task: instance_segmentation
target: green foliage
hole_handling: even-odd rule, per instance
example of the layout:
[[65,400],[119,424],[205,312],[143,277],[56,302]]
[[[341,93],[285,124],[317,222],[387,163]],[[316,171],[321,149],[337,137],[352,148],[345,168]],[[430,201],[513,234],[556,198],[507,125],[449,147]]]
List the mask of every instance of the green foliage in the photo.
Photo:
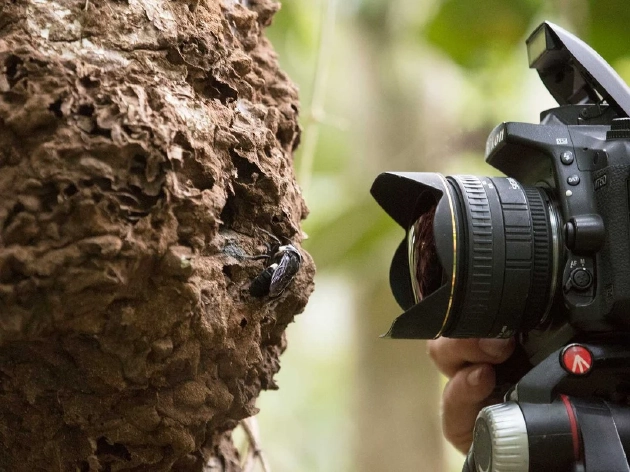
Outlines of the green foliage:
[[437,13],[422,33],[430,43],[438,47],[457,63],[466,67],[481,67],[487,65],[487,57],[491,52],[506,54],[516,45],[520,45],[528,33],[531,22],[541,5],[540,0],[486,0],[482,1],[460,0],[444,0]]
[[370,25],[376,32],[385,33],[386,29],[386,22],[392,3],[390,2],[384,2],[380,0],[363,0],[360,4],[357,17],[361,21],[366,25]]
[[589,32],[588,40],[591,46],[603,56],[608,62],[614,62],[622,58],[630,55],[629,27],[630,23],[630,5],[627,0],[608,0],[604,1],[588,0],[590,12],[589,19]]
[[[312,326],[300,319],[288,336],[290,348],[284,358],[280,376],[281,390],[263,399],[262,415],[269,415],[265,446],[271,448],[272,470],[299,470],[307,472],[330,470],[355,471],[349,439],[361,445],[362,431],[352,431],[358,415],[349,407],[357,401],[345,387],[348,378],[370,375],[369,368],[352,357],[352,332],[345,338],[313,355],[315,344],[368,321],[362,313],[352,313],[352,306],[334,310],[356,288],[376,279],[388,284],[387,265],[404,232],[375,204],[368,191],[377,173],[390,170],[497,175],[497,171],[483,164],[484,137],[500,121],[535,121],[540,110],[554,105],[534,71],[528,70],[524,40],[538,23],[548,19],[583,38],[630,82],[630,10],[627,0],[286,0],[268,32],[284,68],[301,89],[303,125],[312,123],[310,106],[325,2],[336,2],[338,9],[324,110],[327,120],[320,124],[312,178],[306,197],[311,213],[303,227],[310,238],[303,244],[318,265],[318,281],[312,311]],[[395,428],[404,428],[405,418],[391,418]],[[461,457],[456,455],[452,468],[442,470],[461,470]],[[319,293],[328,305],[322,309],[317,302]],[[413,424],[407,431],[411,438],[417,430]],[[302,338],[294,330],[305,325]],[[343,287],[335,295],[330,285]],[[403,470],[392,463],[391,470]],[[314,334],[317,325],[323,331]]]
[[288,36],[292,37],[299,47],[305,50],[313,50],[316,46],[316,40],[318,32],[317,27],[317,22],[313,21],[312,15],[314,12],[314,7],[307,8],[299,2],[291,1],[282,2],[281,11],[273,18],[273,26],[267,30],[267,35],[275,45],[283,42]]
[[[313,256],[317,263],[319,268],[337,270],[343,268],[361,271],[361,267],[365,266],[366,258],[370,258],[385,246],[386,241],[395,238],[401,239],[404,233],[380,208],[371,198],[363,198],[347,206],[337,213],[329,214],[327,218],[316,218],[306,225],[307,232],[312,235],[312,239],[306,242],[305,246]],[[388,245],[392,251],[395,246]],[[366,187],[365,192],[369,195]]]

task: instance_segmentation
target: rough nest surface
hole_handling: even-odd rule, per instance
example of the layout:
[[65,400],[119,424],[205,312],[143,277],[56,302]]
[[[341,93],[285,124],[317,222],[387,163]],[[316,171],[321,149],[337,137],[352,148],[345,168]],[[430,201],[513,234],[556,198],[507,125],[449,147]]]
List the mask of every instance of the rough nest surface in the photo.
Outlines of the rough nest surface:
[[292,171],[292,153],[299,139],[297,92],[279,68],[271,47],[261,33],[279,6],[270,0],[10,0],[0,6],[0,471],[61,470],[98,471],[137,470],[239,470],[229,433],[238,420],[256,414],[254,403],[261,389],[273,388],[286,325],[303,309],[312,288],[314,265],[307,254],[293,284],[277,299],[250,297],[249,283],[266,265],[242,255],[263,253],[270,238],[261,228],[300,246],[299,222],[307,213]]

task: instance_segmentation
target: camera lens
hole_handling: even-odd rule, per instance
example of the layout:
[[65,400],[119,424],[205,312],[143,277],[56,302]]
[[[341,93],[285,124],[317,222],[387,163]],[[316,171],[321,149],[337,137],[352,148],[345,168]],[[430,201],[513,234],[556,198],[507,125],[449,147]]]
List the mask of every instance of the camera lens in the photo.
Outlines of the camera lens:
[[[443,194],[450,200],[449,211],[436,211],[440,203],[435,193],[425,192],[419,197],[420,204],[415,218],[408,228],[409,270],[416,303],[414,310],[422,315],[443,317],[431,325],[442,327],[432,336],[467,337],[510,337],[517,331],[529,330],[540,324],[549,310],[555,291],[559,262],[559,219],[553,203],[544,189],[538,187],[524,186],[510,178],[465,176],[456,175],[445,178]],[[444,303],[441,311],[436,309],[430,296],[451,283],[448,303]],[[453,231],[453,245],[440,244],[437,228],[451,227]],[[430,308],[425,314],[422,310],[424,301]],[[445,269],[452,272],[452,278],[445,276]],[[445,261],[451,261],[452,267],[445,267]]]

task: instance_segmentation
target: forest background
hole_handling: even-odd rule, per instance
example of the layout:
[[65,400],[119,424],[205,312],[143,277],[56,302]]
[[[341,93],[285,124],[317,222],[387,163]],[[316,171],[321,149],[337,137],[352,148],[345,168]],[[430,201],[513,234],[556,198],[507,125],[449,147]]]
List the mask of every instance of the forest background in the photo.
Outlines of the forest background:
[[534,71],[529,69],[524,41],[540,22],[549,20],[580,36],[599,52],[626,80],[630,82],[630,11],[625,0],[472,0],[284,0],[271,28],[267,32],[278,53],[281,64],[301,90],[303,138],[296,162],[298,177],[311,212],[304,228],[310,237],[305,246],[317,263],[316,289],[306,310],[288,330],[288,345],[277,380],[281,390],[264,393],[258,402],[262,444],[274,472],[435,471],[461,471],[462,456],[441,439],[439,401],[444,379],[437,374],[426,355],[425,342],[378,339],[400,312],[389,291],[387,274],[391,256],[403,234],[369,196],[369,187],[378,173],[389,170],[500,175],[483,161],[484,142],[492,127],[503,121],[538,122],[539,112],[556,105]]

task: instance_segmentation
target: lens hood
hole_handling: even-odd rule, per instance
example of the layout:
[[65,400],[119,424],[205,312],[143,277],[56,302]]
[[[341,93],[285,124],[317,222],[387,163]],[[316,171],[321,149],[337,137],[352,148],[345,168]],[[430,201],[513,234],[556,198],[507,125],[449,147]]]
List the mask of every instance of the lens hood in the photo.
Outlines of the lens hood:
[[[406,235],[396,252],[390,270],[390,284],[395,298],[399,305],[407,311],[395,320],[386,336],[394,338],[415,339],[424,339],[438,337],[446,325],[453,302],[453,293],[456,275],[455,267],[457,250],[457,214],[449,185],[444,177],[437,173],[410,173],[388,172],[379,175],[373,183],[371,193],[380,206],[405,230]],[[411,283],[407,236],[410,228],[420,215],[424,214],[436,201],[437,205],[433,227],[437,255],[443,270],[445,283],[418,303]]]

